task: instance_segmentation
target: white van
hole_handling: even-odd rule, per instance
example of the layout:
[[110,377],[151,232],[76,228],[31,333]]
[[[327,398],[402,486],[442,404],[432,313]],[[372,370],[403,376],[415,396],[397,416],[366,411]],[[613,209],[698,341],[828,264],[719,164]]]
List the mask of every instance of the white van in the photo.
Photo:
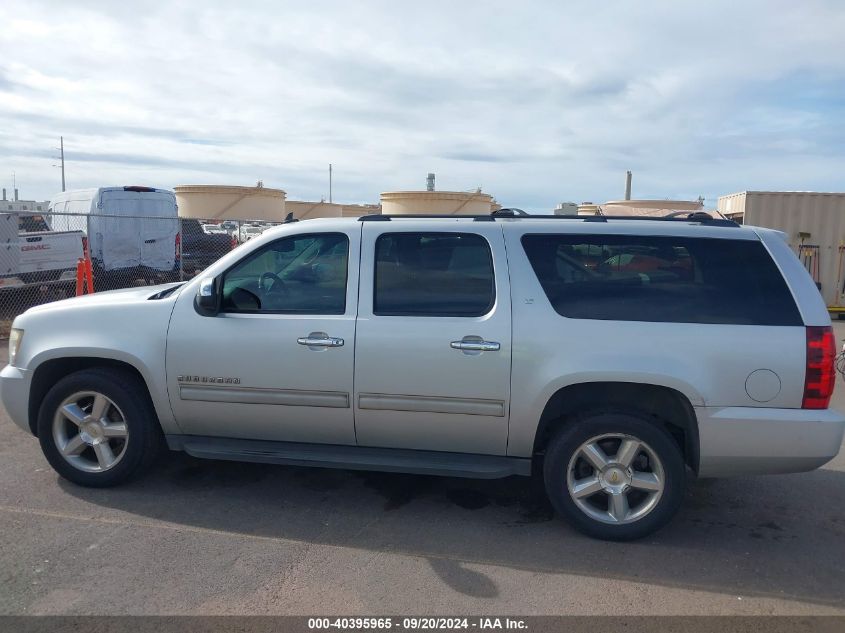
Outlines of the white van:
[[178,277],[179,227],[175,194],[169,190],[136,186],[123,186],[69,191],[57,194],[52,198],[48,210],[54,230],[81,230],[87,235],[95,277],[113,278],[119,275],[125,281],[128,277],[171,280]]

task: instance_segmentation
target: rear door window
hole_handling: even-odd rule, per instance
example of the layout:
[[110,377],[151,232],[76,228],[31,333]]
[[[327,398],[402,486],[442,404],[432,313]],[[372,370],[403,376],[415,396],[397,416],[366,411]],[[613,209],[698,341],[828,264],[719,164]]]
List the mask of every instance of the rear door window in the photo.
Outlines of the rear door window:
[[492,254],[488,243],[481,235],[466,233],[432,233],[408,232],[404,233],[385,233],[377,239],[375,250],[374,314],[401,316],[458,316],[475,317],[487,314],[494,307],[495,289]]
[[523,235],[523,247],[544,291],[555,310],[562,316],[581,319],[664,322],[764,325],[803,325],[794,300],[782,276],[762,243],[755,240],[746,240],[618,235],[543,235]]

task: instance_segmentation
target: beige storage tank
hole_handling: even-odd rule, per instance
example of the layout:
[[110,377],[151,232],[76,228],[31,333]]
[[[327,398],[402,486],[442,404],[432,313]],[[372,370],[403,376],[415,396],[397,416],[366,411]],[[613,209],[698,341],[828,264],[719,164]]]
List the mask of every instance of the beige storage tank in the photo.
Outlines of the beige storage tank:
[[351,204],[347,205],[343,205],[341,213],[343,217],[360,217],[366,215],[376,215],[381,214],[381,205],[375,204]]
[[790,245],[820,288],[821,294],[832,312],[845,312],[845,221],[845,193],[744,191],[719,197],[717,205],[718,211],[739,223],[775,229],[784,232]]
[[602,214],[610,216],[615,215],[631,216],[660,217],[668,215],[672,213],[685,211],[691,213],[703,210],[703,203],[699,200],[694,201],[676,200],[644,200],[628,200],[610,201],[600,205]]
[[479,192],[415,191],[400,191],[381,193],[382,214],[389,215],[425,214],[466,215],[490,215],[494,197],[488,194]]
[[285,191],[261,186],[195,185],[181,185],[174,188],[180,217],[215,220],[231,219],[238,220],[257,220],[275,222],[283,222],[285,215]]
[[583,202],[578,205],[577,211],[577,215],[585,215],[587,216],[598,215],[599,211],[599,206],[591,202]]
[[343,206],[339,204],[329,203],[323,201],[319,202],[310,202],[285,200],[285,214],[292,213],[294,218],[300,220],[329,217],[341,217]]

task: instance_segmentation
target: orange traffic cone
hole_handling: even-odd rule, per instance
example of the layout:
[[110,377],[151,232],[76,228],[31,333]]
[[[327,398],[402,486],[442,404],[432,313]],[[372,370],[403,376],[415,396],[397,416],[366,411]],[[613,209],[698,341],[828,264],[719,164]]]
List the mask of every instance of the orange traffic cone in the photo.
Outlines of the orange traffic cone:
[[91,257],[86,255],[85,262],[85,269],[87,285],[87,289],[88,293],[95,293],[94,287],[93,276]]
[[76,278],[76,296],[81,296],[84,292],[84,281],[85,266],[83,258],[79,258],[77,263]]
[[87,257],[78,259],[76,275],[76,296],[80,296],[84,294],[94,293],[92,264],[90,258]]

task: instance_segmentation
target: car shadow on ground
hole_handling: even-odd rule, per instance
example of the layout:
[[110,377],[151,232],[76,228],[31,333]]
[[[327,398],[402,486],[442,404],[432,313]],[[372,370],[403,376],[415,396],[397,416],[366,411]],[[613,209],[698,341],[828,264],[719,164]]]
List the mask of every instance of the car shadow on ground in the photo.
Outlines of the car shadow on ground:
[[724,480],[690,480],[683,509],[672,523],[654,536],[632,543],[604,543],[580,535],[554,516],[537,480],[517,477],[490,481],[198,460],[183,454],[169,452],[148,476],[115,489],[84,489],[59,479],[65,493],[88,502],[176,525],[261,538],[287,539],[425,557],[443,582],[459,592],[476,597],[496,597],[497,586],[478,564],[510,567],[540,573],[560,573],[610,578],[741,596],[766,596],[840,606],[845,582],[845,472],[820,470],[805,474]]

